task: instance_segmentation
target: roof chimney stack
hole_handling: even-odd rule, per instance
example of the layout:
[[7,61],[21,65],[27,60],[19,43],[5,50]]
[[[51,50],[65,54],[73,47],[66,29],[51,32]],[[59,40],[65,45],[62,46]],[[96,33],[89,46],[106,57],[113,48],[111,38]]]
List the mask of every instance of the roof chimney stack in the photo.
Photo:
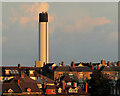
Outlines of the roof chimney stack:
[[91,67],[93,65],[91,61],[90,63]]
[[120,61],[118,61],[117,65],[120,66]]
[[110,66],[110,61],[108,61],[107,66]]
[[62,66],[66,65],[65,64],[63,60],[62,62]]
[[63,86],[63,89],[65,89],[65,81],[62,82]]
[[21,64],[18,64],[18,68],[20,69],[21,68]]
[[75,62],[73,60],[71,65],[73,66],[71,67],[75,67]]
[[105,60],[103,60],[105,59],[101,60],[101,63],[104,67],[105,65]]

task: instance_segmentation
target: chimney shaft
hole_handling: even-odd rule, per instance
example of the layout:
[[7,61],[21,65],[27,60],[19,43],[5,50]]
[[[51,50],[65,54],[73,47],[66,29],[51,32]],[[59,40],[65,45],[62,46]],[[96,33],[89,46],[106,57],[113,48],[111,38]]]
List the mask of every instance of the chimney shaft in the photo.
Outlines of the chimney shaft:
[[94,70],[94,66],[92,64],[92,70]]
[[91,61],[90,63],[91,67],[93,65]]
[[18,79],[18,84],[19,86],[20,82]]
[[110,61],[108,61],[107,65],[110,66]]
[[105,60],[103,60],[105,59],[101,60],[101,63],[104,67],[105,65]]
[[98,70],[100,70],[100,65],[98,65]]
[[86,83],[86,92],[88,92],[88,83]]
[[46,63],[48,63],[48,57],[49,53],[48,55],[49,51],[49,46],[48,41],[49,43],[48,39],[49,35],[48,34],[48,13],[47,12],[43,13],[43,12],[39,14],[39,61],[43,62],[42,63],[42,68],[43,66],[44,61]]
[[75,67],[75,63],[76,62],[72,61],[72,67]]
[[40,78],[43,79],[41,74]]
[[120,62],[119,60],[117,65],[120,66]]
[[75,82],[73,82],[73,87],[75,87]]
[[61,82],[63,83],[63,89],[65,89],[65,81]]
[[18,68],[20,69],[21,68],[21,64],[18,64]]
[[63,60],[62,62],[62,66],[66,65],[65,64]]

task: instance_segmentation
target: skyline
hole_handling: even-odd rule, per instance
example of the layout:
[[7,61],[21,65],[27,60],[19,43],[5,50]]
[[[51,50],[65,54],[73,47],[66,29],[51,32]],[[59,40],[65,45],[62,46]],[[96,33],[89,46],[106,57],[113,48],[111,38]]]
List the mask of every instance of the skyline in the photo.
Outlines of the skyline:
[[[91,62],[89,61],[96,62],[100,62],[101,59],[105,59],[106,61],[110,60],[111,61],[117,61],[118,59],[118,43],[117,30],[118,25],[117,23],[118,19],[117,11],[118,13],[117,3],[62,3],[14,3],[10,2],[12,3],[3,3],[2,7],[3,18],[2,18],[4,26],[3,27],[3,61],[4,65],[17,65],[19,62],[22,66],[23,65],[33,66],[35,61],[38,60],[38,19],[37,17],[41,10],[48,10],[49,17],[49,49],[49,61],[57,64],[62,62],[60,61],[65,61],[65,63],[70,64],[73,60],[76,62]],[[45,8],[42,7],[45,6]],[[75,15],[73,13],[74,11]],[[31,42],[31,44],[28,43]]]

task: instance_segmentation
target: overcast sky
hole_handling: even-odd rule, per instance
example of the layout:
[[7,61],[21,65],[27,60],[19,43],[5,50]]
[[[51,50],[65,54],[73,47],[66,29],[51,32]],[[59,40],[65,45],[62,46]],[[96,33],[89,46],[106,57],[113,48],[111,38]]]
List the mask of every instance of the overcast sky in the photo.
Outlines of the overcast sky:
[[3,61],[3,65],[15,65],[15,66],[20,63],[21,65],[26,66],[34,66],[34,62],[39,59],[38,58],[38,15],[42,10],[47,11],[48,11],[49,17],[49,61],[57,64],[62,62],[63,60],[66,64],[70,64],[73,60],[76,62],[100,62],[101,59],[105,59],[106,61],[110,60],[111,62],[113,61],[117,61],[118,59],[118,3],[83,3],[79,2],[75,3],[50,3],[52,2],[46,3],[15,3],[9,2],[11,3],[2,3],[2,23],[3,27],[2,34],[2,44],[3,44],[2,48],[3,55],[2,57]]

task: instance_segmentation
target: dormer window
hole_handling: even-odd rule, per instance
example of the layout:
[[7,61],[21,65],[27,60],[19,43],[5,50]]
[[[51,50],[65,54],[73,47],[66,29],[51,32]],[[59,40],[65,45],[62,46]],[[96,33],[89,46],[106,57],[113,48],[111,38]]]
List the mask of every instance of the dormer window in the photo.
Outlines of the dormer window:
[[31,92],[31,88],[27,88],[27,92]]
[[34,70],[29,70],[29,76],[34,76]]
[[8,93],[12,93],[14,91],[10,88],[8,91]]
[[6,75],[10,75],[10,70],[6,69],[5,72]]
[[60,87],[58,90],[58,93],[61,93],[62,91],[62,89]]
[[38,88],[42,88],[42,84],[37,84]]

